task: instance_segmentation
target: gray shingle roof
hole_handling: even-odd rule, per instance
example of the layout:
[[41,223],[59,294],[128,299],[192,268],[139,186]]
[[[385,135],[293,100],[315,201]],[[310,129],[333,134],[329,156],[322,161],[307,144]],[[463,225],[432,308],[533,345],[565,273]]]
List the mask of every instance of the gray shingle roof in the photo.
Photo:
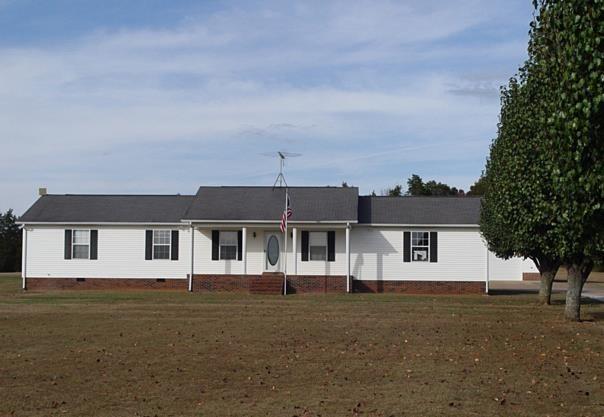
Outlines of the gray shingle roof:
[[66,223],[70,222],[79,223],[88,222],[95,223],[99,222],[118,223],[122,222],[147,223],[174,223],[179,222],[195,196],[167,195],[46,195],[39,198],[24,214],[19,220],[23,222],[57,222]]
[[[200,187],[194,201],[188,209],[184,219],[193,220],[221,220],[242,221],[265,220],[279,221],[285,205],[285,188],[261,187]],[[357,218],[358,196],[358,189],[354,187],[289,187],[290,205],[293,210],[293,214],[289,221],[347,221],[356,222]]]
[[[279,221],[284,205],[284,189],[268,187],[200,187],[196,196],[166,195],[47,195],[39,198],[19,220],[24,223],[36,222],[77,223],[177,223],[182,220],[243,221]],[[451,224],[478,225],[480,208],[480,198],[464,197],[358,197],[358,189],[354,187],[290,187],[290,201],[293,212],[292,221],[345,221],[376,224],[427,225],[444,225]]]
[[424,225],[457,224],[467,224],[478,225],[480,213],[480,198],[474,197],[384,197],[362,196],[359,200],[359,223],[386,224],[402,224],[407,225],[420,224]]

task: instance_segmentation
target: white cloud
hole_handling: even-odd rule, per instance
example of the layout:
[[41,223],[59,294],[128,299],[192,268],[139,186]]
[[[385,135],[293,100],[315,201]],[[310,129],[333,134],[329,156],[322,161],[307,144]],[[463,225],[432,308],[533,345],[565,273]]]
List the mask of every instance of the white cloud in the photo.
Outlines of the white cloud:
[[[496,124],[498,97],[486,94],[503,81],[500,62],[508,62],[512,72],[522,51],[522,39],[502,40],[468,46],[450,39],[492,21],[506,3],[482,7],[472,0],[457,2],[355,2],[307,3],[290,7],[283,3],[268,3],[262,7],[225,9],[211,16],[190,18],[174,28],[98,31],[45,48],[11,46],[0,50],[0,140],[3,152],[0,156],[0,195],[11,195],[11,201],[0,201],[0,210],[13,206],[22,211],[31,201],[31,191],[39,185],[47,185],[52,192],[193,192],[197,183],[265,181],[273,169],[260,153],[285,146],[306,154],[292,164],[292,179],[302,184],[322,172],[322,183],[336,182],[364,171],[367,191],[387,186],[378,182],[401,174],[380,172],[380,167],[422,161],[459,160],[482,157]],[[447,59],[465,59],[475,66],[442,68]],[[194,153],[199,163],[186,158]],[[304,172],[313,168],[313,176]]]

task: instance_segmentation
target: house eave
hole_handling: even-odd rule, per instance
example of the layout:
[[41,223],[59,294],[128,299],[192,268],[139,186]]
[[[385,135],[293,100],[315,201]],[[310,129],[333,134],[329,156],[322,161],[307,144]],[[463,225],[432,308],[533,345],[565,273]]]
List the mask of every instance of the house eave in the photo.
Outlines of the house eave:
[[422,224],[384,223],[359,223],[358,226],[377,227],[398,227],[435,228],[479,228],[479,224],[442,224],[428,223]]
[[[252,227],[272,226],[277,227],[280,225],[280,221],[274,220],[183,220],[183,222],[188,225],[200,227],[200,226],[217,227],[247,226]],[[301,227],[306,226],[310,227],[315,226],[330,226],[340,228],[345,228],[347,225],[359,223],[355,220],[339,220],[335,221],[288,221],[288,225],[291,227]]]
[[65,225],[98,225],[121,226],[183,226],[183,223],[179,222],[94,222],[96,221],[78,222],[65,221],[57,222],[49,222],[27,221],[18,221],[15,223],[23,226],[34,225],[48,225],[52,226]]

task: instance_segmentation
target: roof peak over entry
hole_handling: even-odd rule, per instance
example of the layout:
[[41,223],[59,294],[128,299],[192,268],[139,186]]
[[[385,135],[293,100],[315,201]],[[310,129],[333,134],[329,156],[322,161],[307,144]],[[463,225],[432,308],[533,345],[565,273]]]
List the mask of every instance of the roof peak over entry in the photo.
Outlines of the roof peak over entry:
[[[194,221],[279,221],[285,205],[285,187],[257,186],[201,186],[198,191],[195,199],[188,209],[183,219]],[[304,186],[302,187],[287,187],[291,206],[293,213],[290,222],[351,222],[356,223],[358,218],[358,187],[316,187]]]

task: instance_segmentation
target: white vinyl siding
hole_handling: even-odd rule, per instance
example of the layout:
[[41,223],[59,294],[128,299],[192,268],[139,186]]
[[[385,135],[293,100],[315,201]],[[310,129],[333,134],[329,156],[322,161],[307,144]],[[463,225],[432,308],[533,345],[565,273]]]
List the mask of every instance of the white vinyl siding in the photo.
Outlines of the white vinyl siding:
[[[325,254],[323,260],[314,260],[311,255],[312,251],[309,250],[309,261],[302,261],[301,254],[302,249],[301,234],[302,230],[308,230],[307,228],[298,228],[297,235],[297,252],[296,256],[297,266],[297,273],[300,275],[346,275],[345,240],[345,230],[326,226],[324,230],[309,230],[309,249],[313,246],[313,235],[318,232],[318,236],[322,236],[321,241],[325,246]],[[330,263],[327,259],[327,230],[335,230],[335,261]],[[288,274],[293,274],[294,269],[293,264],[294,260],[291,252],[292,242],[290,237],[288,244]]]
[[[409,228],[357,226],[351,230],[351,273],[357,280],[393,280],[442,281],[485,281],[487,268],[487,248],[477,228],[442,228],[434,227],[429,230],[438,232],[438,262],[401,262],[403,247],[403,231],[426,231],[423,229],[414,230]],[[529,271],[531,266],[518,259],[493,261],[491,253],[489,268],[490,279],[500,278],[500,269],[507,268],[511,273],[506,273],[507,279],[522,280],[522,271]]]
[[[26,268],[28,277],[75,278],[186,278],[190,271],[190,227],[179,228],[180,260],[168,262],[145,262],[145,230],[164,230],[151,226],[94,226],[98,231],[98,261],[92,262],[80,259],[64,260],[64,229],[73,227],[66,226],[28,226]],[[438,233],[438,263],[422,262],[401,262],[403,242],[402,234],[409,228],[397,228],[361,226],[356,225],[351,229],[351,273],[357,280],[427,280],[484,281],[486,277],[486,248],[477,228],[430,228]],[[211,228],[195,230],[195,274],[243,274],[243,262],[234,260],[211,261]],[[335,262],[319,261],[301,262],[301,228],[297,233],[297,275],[346,275],[345,233],[343,229],[326,228],[320,231],[336,230],[335,247]],[[507,261],[496,258],[492,253],[489,257],[490,280],[521,280],[523,272],[537,272],[532,262],[515,259]],[[247,227],[247,274],[262,275],[265,263],[264,242],[264,228]],[[291,237],[288,242],[288,273],[293,274],[295,269]]]
[[[152,225],[139,227],[131,226],[94,226],[98,231],[98,260],[91,262],[87,260],[76,259],[64,260],[64,230],[73,228],[67,225],[59,227],[44,226],[28,227],[27,268],[27,277],[80,278],[78,277],[93,278],[186,278],[190,270],[190,250],[182,249],[178,261],[164,262],[153,262],[145,261],[145,230],[153,229]],[[190,233],[188,228],[182,228],[179,234],[179,248],[190,248]]]
[[523,272],[538,272],[538,271],[533,261],[520,258],[514,258],[506,260],[496,257],[494,253],[490,252],[489,255],[489,278],[491,281],[512,280],[521,280]]
[[[243,262],[235,260],[211,260],[211,228],[202,228],[195,235],[195,274],[243,274]],[[298,228],[297,237],[297,275],[346,275],[345,252],[345,230],[336,228],[335,255],[335,262],[321,261],[301,262],[301,228]],[[261,227],[247,227],[247,274],[260,275],[265,271],[265,233],[268,229]],[[287,267],[289,275],[294,275],[294,268],[293,245],[290,226],[288,241],[288,252]],[[326,235],[327,230],[334,230],[334,227],[326,228],[320,231]],[[279,229],[272,229],[273,233]]]

